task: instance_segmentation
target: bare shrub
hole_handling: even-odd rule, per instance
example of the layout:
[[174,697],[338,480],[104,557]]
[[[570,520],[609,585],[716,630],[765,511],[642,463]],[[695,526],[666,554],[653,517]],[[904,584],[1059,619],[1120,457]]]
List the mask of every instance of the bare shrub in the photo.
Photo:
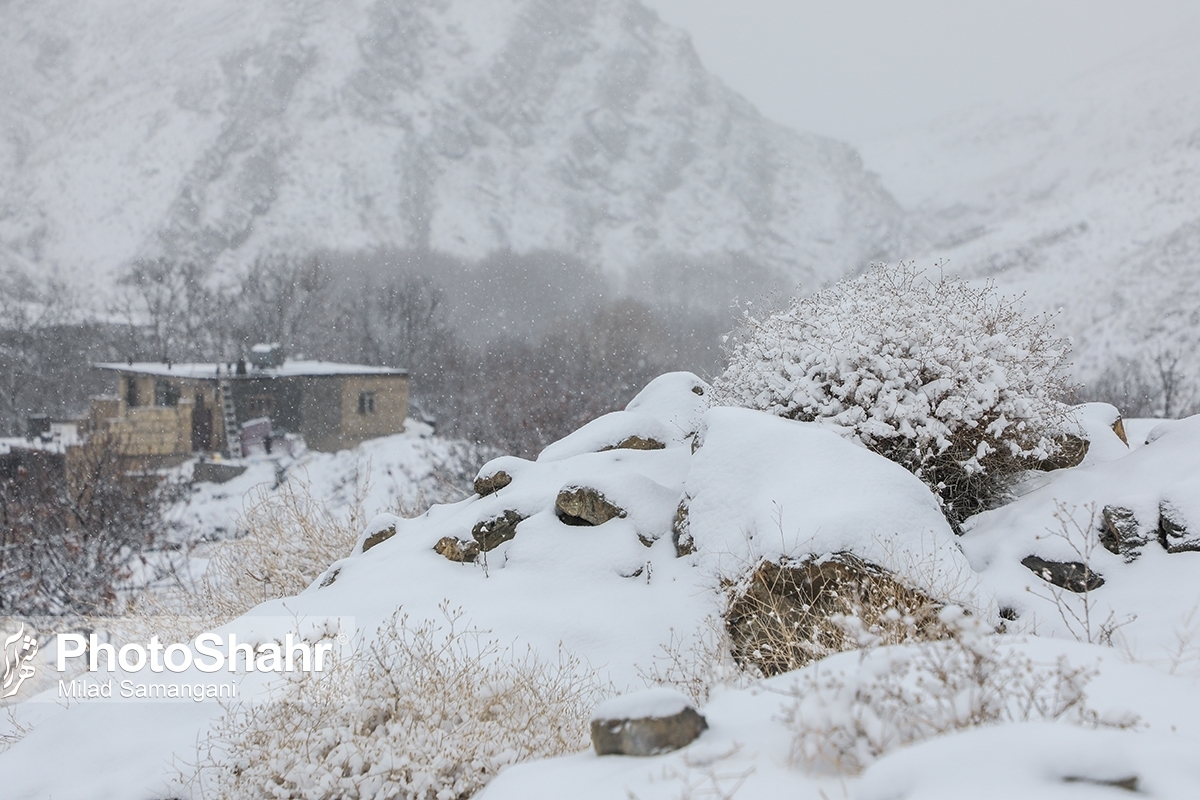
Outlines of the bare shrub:
[[928,279],[910,263],[897,266],[875,265],[869,273],[792,302],[786,310],[760,319],[746,314],[744,332],[733,340],[727,369],[714,383],[715,402],[758,409],[791,419],[829,423],[876,452],[906,467],[937,492],[952,525],[1001,501],[1014,479],[1031,466],[1056,454],[1065,409],[1060,402],[1072,389],[1066,373],[1068,342],[1055,336],[1051,317],[1025,317],[1018,301],[1002,297],[991,284],[979,290],[956,278]]
[[[1118,630],[1133,621],[1137,617],[1129,616],[1119,620],[1111,610],[1102,619],[1098,612],[1092,580],[1080,580],[1081,591],[1073,592],[1047,582],[1043,591],[1026,588],[1032,595],[1053,604],[1068,633],[1077,641],[1113,647]],[[1081,509],[1056,501],[1055,519],[1058,527],[1048,529],[1040,538],[1053,538],[1064,542],[1074,553],[1085,577],[1090,578],[1097,574],[1093,569],[1093,555],[1100,544],[1100,536],[1095,503],[1088,504],[1082,509],[1087,515],[1087,521],[1082,523],[1076,518]]]
[[[1088,706],[1085,689],[1095,670],[1072,666],[1063,656],[1053,664],[1039,664],[1017,650],[1001,648],[999,636],[957,607],[947,606],[938,616],[949,638],[903,647],[864,650],[856,673],[813,670],[804,674],[790,692],[791,701],[784,710],[784,722],[793,730],[792,763],[812,770],[856,774],[890,751],[941,734],[985,725],[1036,720],[1065,722],[1088,727],[1130,727],[1137,724],[1136,717],[1105,718]],[[851,629],[861,629],[861,621],[845,620]]]
[[[924,593],[905,584],[886,571],[846,552],[820,558],[813,556],[777,563],[764,560],[738,583],[729,585],[729,601],[724,615],[733,659],[742,667],[769,676],[797,669],[831,654],[862,647],[865,642],[885,644],[897,644],[946,636],[937,616],[942,605]],[[859,627],[852,630],[843,622],[847,619],[857,620]]]
[[732,686],[745,687],[762,675],[753,665],[740,665],[733,656],[731,640],[722,620],[718,618],[712,618],[690,635],[684,637],[672,628],[670,642],[660,646],[660,653],[654,657],[649,666],[638,668],[639,677],[649,686],[671,686],[689,696],[697,707],[705,706],[715,688]]
[[442,619],[415,622],[397,612],[380,630],[358,661],[344,660],[326,673],[311,673],[283,686],[269,702],[230,709],[201,751],[197,771],[187,777],[204,797],[238,800],[403,798],[407,800],[439,800],[470,797],[510,763],[574,752],[584,748],[589,714],[605,690],[580,660],[560,650],[556,661],[544,661],[531,651],[516,653],[463,621],[462,612],[442,603]]

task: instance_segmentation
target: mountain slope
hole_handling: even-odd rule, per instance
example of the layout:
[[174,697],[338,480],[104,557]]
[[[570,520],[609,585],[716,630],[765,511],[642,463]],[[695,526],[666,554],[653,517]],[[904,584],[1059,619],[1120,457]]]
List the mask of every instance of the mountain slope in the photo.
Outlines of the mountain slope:
[[1130,52],[1020,108],[989,108],[864,150],[868,163],[879,169],[902,202],[916,211],[935,246],[930,259],[946,258],[948,271],[994,281],[1006,292],[1025,292],[1032,308],[1061,312],[1060,327],[1075,338],[1078,376],[1089,381],[1126,359],[1150,364],[1159,355],[1182,356],[1179,366],[1188,374],[1200,374],[1200,205],[1200,98],[1192,91],[1200,60],[1193,45],[1197,24],[1142,49]]
[[761,118],[753,107],[703,70],[688,40],[634,0],[416,0],[265,2],[251,6],[226,0],[161,5],[144,0],[112,6],[57,0],[6,3],[0,11],[0,79],[12,89],[0,107],[0,258],[79,279],[103,278],[128,259],[145,254],[242,265],[263,251],[374,247],[429,248],[473,259],[497,249],[554,249],[574,253],[619,274],[660,255],[741,255],[807,282],[829,280],[893,249],[903,214],[850,147],[820,137],[796,134]]

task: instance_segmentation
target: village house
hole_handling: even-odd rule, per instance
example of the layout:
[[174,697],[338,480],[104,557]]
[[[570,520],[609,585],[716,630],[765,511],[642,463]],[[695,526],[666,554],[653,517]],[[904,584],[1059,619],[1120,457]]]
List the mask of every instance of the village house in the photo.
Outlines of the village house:
[[93,398],[87,427],[94,433],[105,432],[116,442],[123,458],[138,465],[159,466],[180,462],[195,453],[222,453],[235,458],[257,449],[268,451],[289,434],[301,436],[309,449],[330,452],[353,447],[362,441],[403,431],[408,405],[408,376],[405,370],[321,361],[286,359],[278,345],[257,345],[248,359],[232,363],[100,363],[94,367],[118,374],[117,396]]

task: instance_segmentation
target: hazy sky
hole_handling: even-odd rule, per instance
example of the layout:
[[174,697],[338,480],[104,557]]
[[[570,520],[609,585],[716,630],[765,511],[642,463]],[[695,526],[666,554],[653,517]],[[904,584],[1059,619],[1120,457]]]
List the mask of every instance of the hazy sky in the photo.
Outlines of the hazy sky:
[[1200,37],[1200,1],[1188,0],[642,0],[668,22],[688,30],[706,67],[756,104],[767,116],[797,128],[827,134],[858,144],[887,136],[889,130],[939,118],[981,103],[1017,100],[1110,60],[1157,37],[1191,29]]

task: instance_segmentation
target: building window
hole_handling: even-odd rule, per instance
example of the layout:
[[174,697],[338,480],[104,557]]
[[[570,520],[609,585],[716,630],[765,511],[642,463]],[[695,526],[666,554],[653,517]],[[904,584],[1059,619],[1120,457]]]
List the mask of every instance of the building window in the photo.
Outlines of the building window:
[[156,380],[154,387],[154,405],[161,407],[172,407],[177,406],[180,398],[180,391],[178,387],[166,380]]
[[271,395],[267,394],[251,395],[246,400],[246,416],[249,419],[266,418],[274,418],[275,408],[275,398]]
[[375,414],[375,392],[371,391],[363,391],[359,393],[358,413],[363,414]]
[[139,400],[136,377],[130,376],[126,378],[126,405],[130,407],[135,407],[139,405]]

